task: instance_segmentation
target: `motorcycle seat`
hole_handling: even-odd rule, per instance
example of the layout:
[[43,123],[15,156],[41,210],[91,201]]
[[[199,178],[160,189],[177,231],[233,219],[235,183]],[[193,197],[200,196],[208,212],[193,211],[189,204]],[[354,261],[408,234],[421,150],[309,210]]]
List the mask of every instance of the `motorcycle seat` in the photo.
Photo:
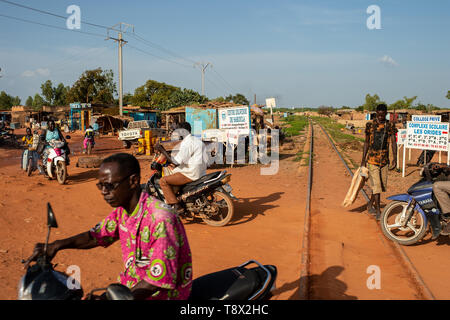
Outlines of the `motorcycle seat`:
[[213,182],[218,181],[225,175],[226,171],[217,171],[212,173],[211,173],[204,176],[199,179],[184,185],[181,190],[181,193],[186,193],[193,190],[197,188],[201,185],[208,183],[212,183]]
[[[192,291],[189,300],[199,301],[202,300],[247,300],[253,296],[257,291],[261,289],[267,278],[267,273],[260,268],[247,269],[244,267],[235,267],[232,268],[205,275],[194,280],[192,286]],[[273,280],[276,276],[276,269],[274,266],[266,265],[265,267],[269,269]]]

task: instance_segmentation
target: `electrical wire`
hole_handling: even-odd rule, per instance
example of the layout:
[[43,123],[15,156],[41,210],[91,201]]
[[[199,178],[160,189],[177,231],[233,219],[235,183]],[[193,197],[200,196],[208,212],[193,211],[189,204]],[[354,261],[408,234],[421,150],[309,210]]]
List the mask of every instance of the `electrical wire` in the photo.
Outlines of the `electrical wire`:
[[129,47],[135,50],[139,51],[143,53],[154,57],[158,59],[166,61],[172,63],[188,68],[192,68],[193,67],[171,60],[167,59],[157,55],[153,54],[149,52],[133,46],[134,45],[127,44],[128,46]]
[[[95,36],[105,38],[105,35],[103,35],[95,33],[87,32],[74,29],[70,29],[42,23],[35,21],[19,18],[7,15],[1,14],[0,15],[2,17],[3,17],[15,20],[33,24],[44,26],[56,29],[63,30],[71,32],[75,32],[79,33],[84,34]],[[2,0],[0,0],[0,1],[4,1]]]
[[[47,11],[39,9],[34,8],[17,3],[11,1],[5,0],[0,0],[0,2],[6,3],[12,5],[30,10],[44,14],[45,14],[56,17],[61,18],[65,20],[67,20],[67,17],[65,16],[60,15]],[[81,22],[84,24],[85,24],[96,27],[108,29],[109,27],[96,24],[88,22],[82,20]]]

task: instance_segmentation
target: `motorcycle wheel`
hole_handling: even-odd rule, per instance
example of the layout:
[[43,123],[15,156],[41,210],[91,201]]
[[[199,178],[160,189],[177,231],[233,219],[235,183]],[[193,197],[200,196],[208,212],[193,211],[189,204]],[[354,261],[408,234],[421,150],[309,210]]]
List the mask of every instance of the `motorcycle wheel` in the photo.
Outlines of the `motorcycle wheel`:
[[89,142],[87,142],[87,154],[90,155],[92,151],[92,144]]
[[65,184],[67,177],[67,172],[66,163],[63,161],[58,161],[56,167],[56,178],[57,176],[58,183],[62,185]]
[[27,168],[27,175],[30,176],[31,176],[31,174],[33,170],[33,159],[31,158],[28,159]]
[[211,204],[217,208],[217,212],[213,213],[200,213],[202,220],[208,225],[217,227],[224,226],[230,221],[233,216],[234,211],[234,207],[233,203],[231,199],[228,195],[224,193],[219,191],[215,191],[212,195],[212,199]]
[[424,219],[421,213],[415,210],[407,226],[402,228],[400,222],[401,215],[408,205],[408,202],[398,201],[393,201],[386,206],[381,214],[380,221],[381,228],[384,235],[391,240],[405,246],[415,244],[423,238],[427,230],[427,223]]

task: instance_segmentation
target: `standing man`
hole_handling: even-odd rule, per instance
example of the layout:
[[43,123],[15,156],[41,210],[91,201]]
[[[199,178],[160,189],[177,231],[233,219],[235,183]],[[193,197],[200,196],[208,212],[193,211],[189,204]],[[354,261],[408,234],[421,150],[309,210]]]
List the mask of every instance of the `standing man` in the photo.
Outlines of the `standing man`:
[[376,111],[376,116],[375,120],[371,121],[366,124],[364,149],[362,158],[361,167],[366,167],[366,162],[369,170],[369,184],[372,189],[372,195],[368,205],[368,212],[376,215],[376,219],[379,220],[381,215],[380,208],[380,193],[386,192],[389,161],[389,144],[392,143],[393,159],[389,170],[395,169],[397,164],[396,162],[397,156],[396,134],[397,130],[393,124],[386,120],[387,108],[386,104],[378,104]]
[[[115,209],[102,221],[90,230],[69,238],[55,241],[47,246],[47,254],[50,260],[55,256],[58,251],[68,249],[88,249],[100,246],[107,247],[119,240],[121,245],[124,269],[119,278],[121,283],[131,289],[132,294],[136,300],[158,300],[179,299],[186,300],[190,295],[192,280],[192,267],[191,252],[183,224],[171,209],[167,205],[151,196],[140,188],[140,166],[138,161],[134,156],[124,153],[119,153],[104,159],[99,170],[99,180],[97,186],[106,202]],[[33,254],[27,261],[25,267],[43,253],[44,245],[40,243],[35,246]]]

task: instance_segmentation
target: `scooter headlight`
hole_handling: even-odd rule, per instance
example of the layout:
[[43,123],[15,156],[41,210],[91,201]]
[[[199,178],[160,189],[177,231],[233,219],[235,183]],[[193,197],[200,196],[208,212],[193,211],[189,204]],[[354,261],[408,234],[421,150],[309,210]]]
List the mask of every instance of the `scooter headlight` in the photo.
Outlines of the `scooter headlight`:
[[19,283],[18,290],[18,300],[32,300],[31,295],[31,288],[29,285],[26,289],[25,286],[25,276],[23,276],[20,281]]

